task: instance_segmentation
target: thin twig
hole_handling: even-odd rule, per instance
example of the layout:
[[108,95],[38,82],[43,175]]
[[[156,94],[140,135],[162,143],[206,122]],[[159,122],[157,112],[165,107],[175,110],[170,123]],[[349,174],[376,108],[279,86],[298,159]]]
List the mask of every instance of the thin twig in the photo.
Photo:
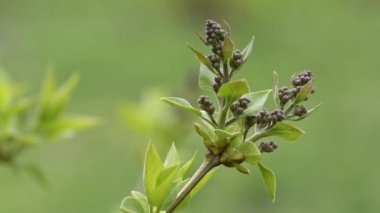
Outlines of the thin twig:
[[175,201],[170,206],[166,212],[168,213],[172,213],[186,197],[202,179],[204,176],[214,168],[220,165],[218,156],[214,156],[210,159],[206,159],[186,184],[181,190],[178,194],[178,195]]

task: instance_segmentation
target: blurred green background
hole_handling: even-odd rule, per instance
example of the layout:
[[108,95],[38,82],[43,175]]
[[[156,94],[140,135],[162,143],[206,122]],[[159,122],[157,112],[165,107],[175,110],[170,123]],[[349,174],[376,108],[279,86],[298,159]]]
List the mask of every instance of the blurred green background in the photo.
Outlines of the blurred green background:
[[[289,76],[304,69],[312,69],[316,77],[317,92],[307,104],[310,107],[322,101],[324,105],[318,112],[299,124],[308,133],[295,143],[289,145],[280,140],[280,149],[263,161],[276,172],[278,179],[277,203],[272,204],[256,169],[250,176],[241,175],[233,170],[221,169],[192,202],[186,212],[380,212],[379,130],[379,100],[380,2],[373,0],[323,0],[317,1],[231,0],[227,1],[207,0],[158,1],[118,0],[97,1],[51,0],[1,0],[0,5],[0,63],[16,81],[28,83],[33,91],[38,92],[48,64],[54,62],[61,80],[75,72],[81,73],[81,82],[74,96],[70,110],[101,117],[104,125],[79,135],[75,140],[48,144],[26,152],[19,160],[39,164],[50,181],[51,190],[45,191],[24,173],[16,174],[7,167],[0,167],[0,213],[104,213],[115,212],[124,196],[134,189],[140,189],[144,150],[149,140],[154,141],[163,156],[172,141],[176,141],[178,149],[189,158],[195,149],[202,150],[201,142],[194,133],[189,121],[178,130],[168,125],[176,134],[149,126],[132,127],[123,117],[128,115],[119,111],[122,106],[139,110],[138,101],[149,111],[149,118],[156,119],[152,107],[157,105],[156,94],[173,95],[196,98],[200,91],[191,93],[194,87],[198,64],[184,43],[189,42],[205,51],[195,33],[202,33],[205,19],[227,20],[232,27],[234,40],[241,49],[254,33],[256,40],[252,58],[238,76],[249,80],[252,90],[271,88],[273,69],[279,73],[282,84],[288,84]],[[199,152],[198,161],[204,153]],[[141,97],[148,97],[144,103]]]

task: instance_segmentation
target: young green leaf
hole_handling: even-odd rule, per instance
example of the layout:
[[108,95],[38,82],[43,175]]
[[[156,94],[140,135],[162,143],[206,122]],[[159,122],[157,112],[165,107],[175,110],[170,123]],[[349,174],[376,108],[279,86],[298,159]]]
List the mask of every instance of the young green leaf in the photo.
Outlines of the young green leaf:
[[197,152],[195,152],[190,160],[189,160],[181,167],[181,171],[182,175],[183,178],[187,176],[190,170],[192,165],[193,165],[195,158],[197,154]]
[[232,104],[235,101],[241,97],[245,94],[249,93],[249,88],[248,83],[244,80],[236,80],[238,81],[233,81],[223,84],[220,88],[218,92],[218,96],[221,97],[225,98],[227,101],[228,105]]
[[207,41],[205,39],[202,35],[198,34],[197,34],[199,39],[204,43],[202,44],[208,45]]
[[156,184],[157,187],[161,185],[167,178],[168,177],[172,175],[174,173],[179,174],[178,172],[179,164],[178,164],[176,165],[175,165],[168,167],[163,168],[160,172],[159,176],[157,177]]
[[79,75],[75,74],[71,75],[69,79],[59,88],[55,94],[50,106],[50,115],[52,119],[56,118],[62,115],[67,106],[68,102],[71,98],[72,94],[78,83],[80,78]]
[[294,99],[294,104],[297,104],[303,101],[304,101],[305,98],[312,92],[313,88],[313,82],[311,79],[309,82],[302,87],[295,100]]
[[157,180],[157,184],[156,187],[152,192],[150,196],[148,196],[149,203],[154,206],[156,206],[160,209],[165,199],[173,189],[174,188],[177,181],[179,181],[180,168],[179,165],[161,170],[160,174]]
[[[179,181],[175,183],[172,189],[168,195],[167,195],[162,204],[160,209],[167,209],[175,200],[180,190],[182,185],[182,181]],[[159,211],[165,213],[167,212],[164,210],[163,211]]]
[[22,166],[22,169],[26,172],[41,186],[45,189],[49,189],[50,187],[49,181],[48,180],[44,174],[39,167],[33,164],[30,164]]
[[193,124],[195,129],[198,134],[199,135],[206,140],[212,140],[212,136],[208,133],[210,132],[204,129],[206,128],[197,123],[195,123]]
[[133,197],[137,200],[143,209],[143,212],[145,213],[149,213],[150,209],[149,211],[150,207],[149,204],[145,195],[137,191],[132,191],[131,193]]
[[[214,131],[216,135],[218,138],[219,139],[225,139],[231,137],[235,134],[237,133],[231,133],[225,130],[219,129],[215,129]],[[238,134],[240,134],[239,132]]]
[[297,127],[290,124],[279,122],[273,127],[268,130],[265,131],[257,134],[253,136],[250,140],[254,142],[261,138],[273,136],[276,136],[284,139],[290,142],[294,141],[300,137],[301,135],[305,134],[305,132]]
[[237,163],[233,163],[233,166],[240,172],[244,174],[250,174],[250,170],[246,168],[240,164]]
[[204,90],[213,92],[214,91],[213,87],[215,76],[209,68],[203,64],[200,65],[199,80],[199,87]]
[[263,178],[267,189],[269,193],[271,198],[272,198],[272,202],[276,201],[275,200],[276,190],[276,180],[274,172],[270,169],[266,167],[261,163],[258,164],[259,167]]
[[[203,187],[212,177],[216,172],[218,168],[217,167],[213,169],[208,173],[205,176],[194,188],[190,193],[181,203],[178,207],[177,210],[181,212],[182,212],[183,209],[185,209],[191,200]],[[182,185],[185,185],[188,180],[185,180]]]
[[235,147],[234,148],[238,146],[242,143],[243,139],[243,137],[242,133],[238,134],[237,136],[237,134],[231,137],[229,142],[229,146],[231,147]]
[[204,123],[206,127],[204,127],[198,124],[199,123],[194,123],[194,127],[195,127],[197,133],[204,139],[203,142],[206,147],[215,154],[219,151],[217,151],[217,146],[215,142],[216,138],[216,136],[214,133],[214,128],[206,122],[204,122]]
[[273,71],[273,98],[275,103],[277,107],[280,107],[279,92],[279,82],[278,75],[276,71]]
[[234,44],[230,37],[228,36],[226,36],[224,42],[222,50],[223,54],[225,60],[227,60],[232,57],[232,55],[234,48]]
[[55,92],[56,82],[55,71],[53,67],[49,67],[49,71],[48,72],[41,91],[40,111],[43,112],[47,111],[47,109],[48,109],[52,99],[53,99]]
[[144,167],[144,174],[143,176],[145,193],[147,194],[148,198],[151,196],[156,187],[156,182],[159,175],[161,171],[164,167],[163,163],[156,150],[153,145],[154,144],[149,144],[146,154],[146,157]]
[[76,133],[79,131],[85,130],[91,128],[95,126],[99,123],[98,119],[91,117],[77,116],[79,117],[66,117],[50,122],[41,124],[41,131],[45,134],[48,139],[57,139],[67,137],[71,137]]
[[246,116],[256,115],[263,107],[271,91],[272,90],[265,90],[261,91],[250,93],[246,95],[243,96],[246,97],[252,101],[248,104],[248,105],[247,109],[244,110],[243,115]]
[[0,67],[0,112],[3,112],[9,108],[13,98],[14,92],[12,87],[13,87],[11,80],[9,78],[5,72]]
[[180,163],[180,157],[177,151],[174,143],[172,143],[172,145],[165,159],[164,166],[165,167],[170,167],[175,165],[179,165]]
[[253,36],[249,43],[247,45],[243,50],[242,53],[243,57],[243,61],[246,62],[249,56],[251,55],[253,47],[254,41],[254,36]]
[[213,71],[213,68],[211,62],[207,59],[205,55],[204,55],[199,51],[193,47],[189,44],[186,45],[193,51],[197,58],[200,62],[201,63],[205,65],[212,71]]
[[190,198],[192,198],[198,193],[200,189],[202,189],[205,184],[211,179],[216,172],[218,168],[219,167],[217,167],[213,169],[205,175],[202,179],[194,188],[190,193]]
[[146,212],[143,207],[142,207],[140,203],[136,198],[132,196],[128,196],[123,199],[120,209],[125,213],[148,213],[150,212]]
[[198,116],[202,116],[202,111],[195,108],[186,100],[182,98],[172,97],[164,97],[166,98],[161,98],[161,100],[175,107],[191,112],[197,115]]
[[229,24],[228,25],[227,21],[224,20],[223,22],[224,22],[227,35],[228,36],[230,37],[231,35],[231,28]]
[[255,143],[250,142],[246,142],[244,143],[237,148],[243,153],[245,161],[248,163],[252,164],[256,164],[260,161],[261,157],[261,155],[260,151],[256,145]]

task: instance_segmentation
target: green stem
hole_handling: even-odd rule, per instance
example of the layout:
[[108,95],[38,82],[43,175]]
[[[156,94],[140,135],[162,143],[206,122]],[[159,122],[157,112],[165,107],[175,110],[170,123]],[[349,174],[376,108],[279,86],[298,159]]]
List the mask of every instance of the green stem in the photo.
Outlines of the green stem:
[[206,159],[194,174],[178,194],[176,200],[170,206],[166,212],[168,213],[172,213],[186,197],[195,187],[202,179],[209,172],[214,168],[220,165],[218,156],[214,156],[209,159]]
[[295,105],[294,101],[288,108],[285,113],[286,116],[292,111],[295,106]]
[[236,121],[236,117],[234,117],[232,118],[227,121],[226,120],[225,127],[227,127],[232,124]]
[[225,128],[225,124],[228,111],[228,105],[229,104],[225,103],[223,108],[219,117],[219,126],[222,130],[223,129]]
[[230,78],[229,74],[229,70],[227,62],[227,60],[224,60],[223,65],[224,83],[227,83],[228,82]]

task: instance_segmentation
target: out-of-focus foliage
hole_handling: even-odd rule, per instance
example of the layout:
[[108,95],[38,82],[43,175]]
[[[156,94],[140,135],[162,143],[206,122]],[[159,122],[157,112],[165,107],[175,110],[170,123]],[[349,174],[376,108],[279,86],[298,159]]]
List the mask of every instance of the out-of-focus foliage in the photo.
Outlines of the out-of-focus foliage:
[[[25,87],[12,81],[5,71],[0,70],[0,163],[14,163],[17,156],[22,152],[27,149],[42,143],[53,141],[73,136],[76,133],[94,126],[97,122],[96,118],[83,116],[71,116],[64,114],[73,92],[79,80],[79,75],[72,75],[66,82],[59,86],[56,82],[54,71],[49,71],[42,88],[39,96],[34,96],[29,94]],[[40,176],[35,169],[27,166],[26,170],[36,175],[33,176]]]
[[[187,114],[177,110],[177,111],[167,107],[159,99],[166,94],[159,89],[151,89],[144,93],[143,93],[139,101],[126,100],[122,106],[120,111],[125,124],[130,131],[138,136],[137,138],[141,140],[150,140],[162,143],[169,143],[178,139],[185,137],[188,135],[184,129],[186,121],[191,120]],[[177,116],[173,116],[174,113]]]

